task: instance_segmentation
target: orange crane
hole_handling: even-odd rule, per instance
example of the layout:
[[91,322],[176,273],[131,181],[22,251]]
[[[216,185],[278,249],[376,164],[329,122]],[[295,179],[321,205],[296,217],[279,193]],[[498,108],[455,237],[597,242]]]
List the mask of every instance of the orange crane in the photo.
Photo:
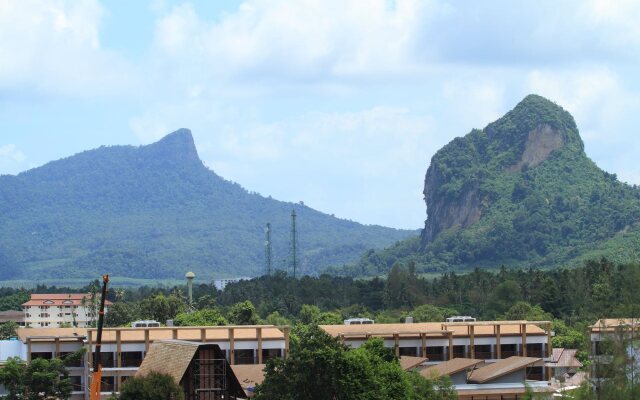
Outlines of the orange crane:
[[101,386],[101,375],[102,371],[101,354],[101,347],[102,335],[104,320],[104,312],[107,289],[107,285],[109,281],[109,275],[106,274],[102,276],[103,281],[102,294],[98,318],[97,336],[93,361],[93,368],[92,379],[90,389],[90,400],[100,400]]

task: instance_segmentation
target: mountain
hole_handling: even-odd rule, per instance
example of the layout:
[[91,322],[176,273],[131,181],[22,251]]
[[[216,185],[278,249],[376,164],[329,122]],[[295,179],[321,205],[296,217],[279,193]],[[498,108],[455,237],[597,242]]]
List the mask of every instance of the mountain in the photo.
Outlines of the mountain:
[[259,275],[264,271],[265,223],[272,224],[273,264],[275,269],[288,268],[291,210],[296,210],[300,253],[300,273],[313,273],[324,266],[356,261],[366,249],[384,247],[416,233],[377,226],[366,226],[327,215],[300,204],[281,202],[249,192],[237,184],[225,180],[204,166],[199,157],[190,131],[181,129],[150,145],[138,147],[128,146],[103,147],[50,163],[14,176],[0,176],[0,276],[1,280],[93,278],[107,272],[120,277],[155,279],[181,279],[187,270],[193,270],[201,278]]
[[587,258],[606,256],[620,262],[637,260],[640,255],[640,189],[618,182],[616,175],[601,170],[587,156],[574,119],[568,112],[545,98],[530,94],[506,115],[482,129],[475,129],[463,137],[456,138],[437,152],[432,158],[425,177],[424,192],[427,209],[427,218],[420,237],[404,241],[382,251],[371,251],[355,266],[345,272],[351,274],[375,274],[387,271],[395,261],[414,261],[420,271],[434,271],[498,266],[547,267],[575,264]]

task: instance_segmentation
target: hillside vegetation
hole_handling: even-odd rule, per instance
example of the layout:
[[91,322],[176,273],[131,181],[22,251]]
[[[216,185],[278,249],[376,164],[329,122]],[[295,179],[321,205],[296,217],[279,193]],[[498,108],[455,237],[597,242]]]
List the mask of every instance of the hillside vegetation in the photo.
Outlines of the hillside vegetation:
[[640,189],[619,182],[616,175],[603,171],[587,157],[573,117],[559,106],[540,96],[530,95],[503,117],[481,130],[475,129],[465,136],[453,140],[434,155],[425,178],[425,196],[428,217],[420,239],[409,239],[382,251],[368,251],[358,264],[344,270],[332,269],[332,272],[353,275],[375,275],[386,272],[397,260],[414,261],[419,271],[436,271],[482,267],[496,268],[501,265],[535,267],[553,267],[578,264],[585,260],[604,256],[617,262],[637,261],[640,248]]
[[296,209],[299,235],[300,273],[312,273],[321,267],[356,261],[366,249],[384,247],[416,233],[377,226],[367,226],[327,215],[300,204],[286,203],[249,192],[237,184],[225,180],[204,166],[198,156],[191,134],[188,130],[180,130],[151,145],[138,147],[128,146],[103,147],[78,154],[14,176],[0,176],[0,280],[95,277],[107,272],[118,277],[159,279],[182,278],[187,270],[192,270],[202,279],[229,276],[254,276],[264,272],[264,228],[267,221],[272,224],[274,269],[289,269],[290,212]]

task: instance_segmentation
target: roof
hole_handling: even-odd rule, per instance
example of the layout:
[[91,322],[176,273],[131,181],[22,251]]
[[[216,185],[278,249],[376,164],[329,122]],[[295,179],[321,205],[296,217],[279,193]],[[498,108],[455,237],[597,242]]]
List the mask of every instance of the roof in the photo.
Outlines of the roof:
[[265,364],[250,364],[246,365],[231,365],[231,368],[236,378],[247,395],[251,395],[255,387],[264,381],[265,373]]
[[170,375],[176,384],[180,383],[190,363],[197,351],[200,344],[184,341],[160,341],[152,344],[139,369],[135,374],[139,376],[144,376],[153,371]]
[[399,361],[401,366],[403,370],[407,371],[415,368],[424,363],[428,361],[428,358],[421,357],[405,356],[401,356]]
[[[214,358],[223,363],[225,372],[229,370],[229,364],[220,348],[217,344],[209,343],[198,343],[176,340],[169,340],[165,341],[159,341],[152,344],[135,376],[143,376],[152,372],[156,372],[170,375],[176,384],[180,384],[192,361],[200,348],[212,349],[214,352]],[[228,378],[227,383],[230,397],[237,398],[245,394],[235,374],[224,373]],[[202,389],[209,389],[218,382],[211,377],[208,379],[204,379]],[[193,374],[197,373],[194,366]]]
[[546,335],[545,331],[536,325],[526,321],[483,321],[481,322],[445,323],[435,322],[423,323],[368,324],[362,325],[322,325],[319,327],[333,337],[339,337],[340,335],[351,336],[386,336],[391,337],[395,334],[402,336],[419,336],[425,332],[428,336],[438,337],[448,333],[444,331],[451,331],[454,337],[469,337],[470,326],[473,326],[474,336],[494,336],[494,332],[495,326],[500,325],[500,330],[501,336],[516,336],[521,335],[520,329],[522,324],[526,324],[527,335]]
[[499,360],[494,363],[488,364],[471,372],[467,379],[469,383],[485,383],[511,373],[527,367],[542,360],[542,358],[513,356],[505,359]]
[[607,319],[600,319],[594,324],[590,327],[592,332],[613,332],[616,328],[621,327],[629,327],[634,326],[637,330],[640,326],[640,319],[626,318],[611,318]]
[[[116,331],[120,331],[122,343],[145,342],[145,330],[149,330],[149,341],[171,340],[175,339],[197,341],[201,341],[201,331],[205,329],[205,341],[229,341],[229,329],[234,327],[234,340],[238,341],[247,340],[257,340],[257,326],[225,326],[215,327],[210,326],[206,327],[171,327],[149,328],[103,328],[102,343],[116,343]],[[71,336],[75,335],[88,336],[88,328],[19,328],[16,333],[24,343],[28,337],[46,337],[50,338]],[[262,340],[284,340],[284,333],[274,326],[259,326],[262,330]],[[91,328],[93,341],[96,336],[96,328]],[[176,338],[172,337],[174,329],[177,334]]]
[[545,363],[545,366],[555,368],[579,368],[583,366],[583,365],[576,357],[577,350],[575,349],[553,348],[552,361]]
[[8,311],[0,311],[0,322],[19,321],[21,321],[20,322],[24,320],[25,315],[24,311],[6,310]]
[[459,358],[454,358],[454,359],[440,363],[436,365],[426,368],[420,371],[420,375],[427,377],[437,376],[452,375],[475,367],[479,365],[484,364],[484,360],[475,359]]
[[[90,298],[90,294],[86,293],[58,293],[56,294],[31,294],[30,300],[22,304],[22,307],[48,305],[46,306],[82,305],[82,300],[86,298]],[[110,306],[112,303],[106,299],[105,304]]]
[[85,338],[87,334],[86,328],[18,328],[16,331],[18,338],[26,344],[27,338],[45,340],[51,340],[58,338],[64,341],[74,341]]

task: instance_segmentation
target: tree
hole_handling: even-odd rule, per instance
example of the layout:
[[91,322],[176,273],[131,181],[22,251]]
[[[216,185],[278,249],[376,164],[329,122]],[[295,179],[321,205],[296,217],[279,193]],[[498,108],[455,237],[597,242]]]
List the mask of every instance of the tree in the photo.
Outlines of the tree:
[[186,304],[174,295],[166,296],[162,294],[157,295],[143,300],[140,305],[140,313],[143,318],[148,319],[153,319],[159,322],[165,322],[166,320],[173,319],[177,314],[186,310]]
[[6,340],[12,337],[16,337],[16,330],[17,328],[18,330],[19,326],[16,322],[11,321],[0,324],[0,340]]
[[553,316],[544,311],[540,306],[536,305],[532,305],[523,301],[519,301],[510,307],[504,315],[505,320],[521,320],[538,321],[551,320]]
[[223,316],[218,309],[211,308],[196,311],[189,313],[179,313],[174,319],[174,326],[223,326],[228,324],[227,320]]
[[8,359],[4,366],[0,371],[0,381],[8,392],[6,399],[11,400],[23,399],[26,400],[38,400],[51,398],[64,400],[69,398],[72,390],[72,386],[63,360],[56,358],[49,360],[38,358],[32,360],[28,365],[18,358],[14,357]]
[[141,377],[135,376],[127,379],[121,390],[119,400],[184,400],[184,394],[182,389],[173,379],[170,375],[153,372],[148,373],[150,374]]
[[251,301],[248,300],[234,304],[231,308],[228,313],[228,317],[231,323],[239,325],[254,325],[259,322],[259,318],[257,314],[254,306]]
[[[453,399],[457,397],[445,379],[441,382],[443,389],[417,374],[411,375],[402,370],[398,361],[391,350],[385,347],[382,338],[373,338],[357,349],[350,349],[314,325],[297,325],[292,335],[290,356],[286,359],[272,359],[268,361],[264,381],[257,389],[257,400],[272,399],[292,400],[296,399],[315,400],[384,400]],[[432,392],[433,397],[424,396]]]
[[115,327],[124,326],[136,320],[138,315],[138,311],[134,305],[130,303],[122,302],[116,302],[109,307],[105,315],[105,323],[107,327]]

